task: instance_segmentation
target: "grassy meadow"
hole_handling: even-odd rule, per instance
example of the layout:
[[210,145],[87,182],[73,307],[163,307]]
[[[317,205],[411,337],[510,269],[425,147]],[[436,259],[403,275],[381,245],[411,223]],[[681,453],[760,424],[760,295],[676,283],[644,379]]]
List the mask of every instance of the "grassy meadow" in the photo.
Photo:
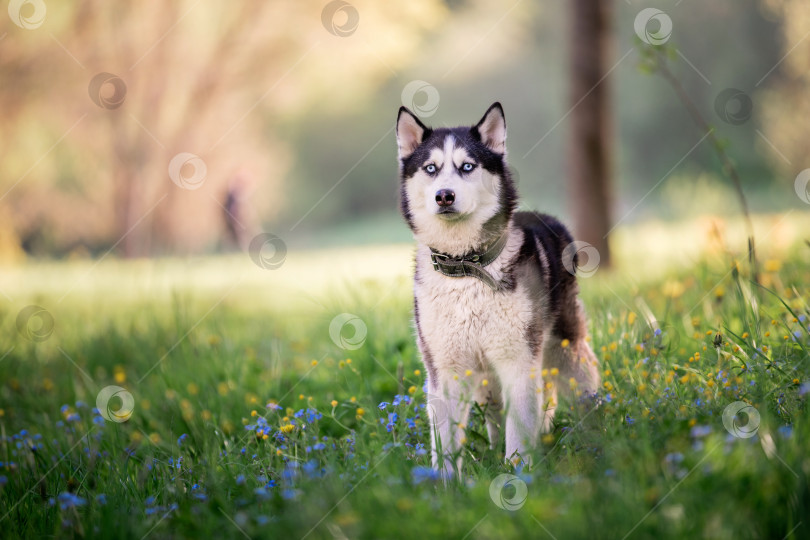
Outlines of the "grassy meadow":
[[[810,388],[810,247],[801,236],[810,224],[807,215],[758,216],[759,284],[754,284],[738,222],[698,221],[673,225],[651,224],[621,228],[615,236],[617,267],[580,280],[590,321],[590,339],[600,358],[604,384],[598,394],[560,405],[553,432],[542,436],[532,471],[505,464],[503,452],[489,450],[479,409],[466,427],[463,476],[446,486],[431,470],[423,386],[425,378],[411,330],[410,245],[298,251],[291,248],[281,269],[264,271],[244,255],[189,259],[35,262],[0,268],[0,525],[3,537],[124,538],[687,538],[810,538],[810,421],[806,412]],[[572,385],[552,372],[537,373],[538,385]]]

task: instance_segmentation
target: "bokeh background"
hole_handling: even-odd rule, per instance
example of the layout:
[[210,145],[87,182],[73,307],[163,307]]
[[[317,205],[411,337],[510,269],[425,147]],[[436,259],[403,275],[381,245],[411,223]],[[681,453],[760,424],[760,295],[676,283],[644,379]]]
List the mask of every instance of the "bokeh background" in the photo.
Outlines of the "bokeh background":
[[[404,3],[248,2],[213,4],[198,1],[117,3],[88,0],[80,2],[10,1],[8,17],[0,17],[0,149],[0,260],[11,263],[40,258],[137,257],[218,253],[243,248],[261,230],[281,237],[289,250],[338,245],[410,242],[410,234],[398,215],[394,120],[403,98],[435,126],[475,123],[491,101],[502,101],[507,115],[509,156],[526,207],[570,218],[577,194],[568,189],[566,155],[572,109],[569,88],[572,9],[565,1],[499,3],[488,0],[415,0]],[[740,0],[645,2],[627,0],[613,3],[607,56],[611,147],[611,223],[621,225],[739,214],[739,201],[718,157],[665,79],[645,67],[634,22],[642,7],[663,8],[673,24],[666,44],[669,66],[738,169],[752,213],[776,213],[808,207],[795,190],[797,175],[806,168],[807,92],[810,62],[810,5],[798,0]],[[169,165],[179,155],[174,174],[193,184],[173,183]],[[413,81],[425,81],[421,91],[402,94]],[[739,99],[720,98],[726,89],[737,89]]]

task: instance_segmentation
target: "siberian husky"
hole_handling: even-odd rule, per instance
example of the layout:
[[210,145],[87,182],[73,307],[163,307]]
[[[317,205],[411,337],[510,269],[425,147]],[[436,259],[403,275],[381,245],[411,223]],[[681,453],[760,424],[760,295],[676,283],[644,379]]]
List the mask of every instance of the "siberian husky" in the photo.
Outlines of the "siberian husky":
[[537,213],[515,212],[518,195],[506,164],[506,125],[502,106],[495,102],[475,126],[430,129],[405,107],[399,109],[396,127],[400,175],[401,211],[417,242],[415,258],[414,311],[417,344],[426,369],[428,412],[431,425],[433,466],[447,477],[460,470],[464,431],[473,400],[486,405],[488,434],[493,448],[499,443],[502,414],[505,408],[505,456],[513,462],[529,465],[539,431],[549,431],[559,391],[595,392],[600,383],[597,359],[586,339],[586,321],[575,276],[576,255],[565,249],[574,241],[566,228],[555,218]]

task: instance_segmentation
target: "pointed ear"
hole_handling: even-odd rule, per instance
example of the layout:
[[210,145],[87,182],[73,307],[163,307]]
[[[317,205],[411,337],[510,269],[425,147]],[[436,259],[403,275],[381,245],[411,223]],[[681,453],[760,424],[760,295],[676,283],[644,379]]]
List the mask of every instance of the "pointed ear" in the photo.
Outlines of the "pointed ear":
[[483,117],[473,129],[478,133],[482,142],[492,151],[501,154],[506,154],[506,149],[505,143],[506,137],[506,129],[505,118],[502,106],[499,102],[495,102],[489,108]]
[[396,132],[399,156],[400,160],[404,159],[410,156],[424,139],[429,130],[416,116],[403,106],[399,110],[396,127]]

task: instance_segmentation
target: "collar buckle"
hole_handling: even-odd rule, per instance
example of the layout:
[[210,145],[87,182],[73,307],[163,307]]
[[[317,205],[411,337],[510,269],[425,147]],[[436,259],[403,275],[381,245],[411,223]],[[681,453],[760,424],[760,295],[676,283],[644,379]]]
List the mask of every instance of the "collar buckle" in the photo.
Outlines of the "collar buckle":
[[440,269],[440,263],[444,262],[450,258],[449,256],[433,251],[431,251],[431,259],[434,270],[439,271]]

